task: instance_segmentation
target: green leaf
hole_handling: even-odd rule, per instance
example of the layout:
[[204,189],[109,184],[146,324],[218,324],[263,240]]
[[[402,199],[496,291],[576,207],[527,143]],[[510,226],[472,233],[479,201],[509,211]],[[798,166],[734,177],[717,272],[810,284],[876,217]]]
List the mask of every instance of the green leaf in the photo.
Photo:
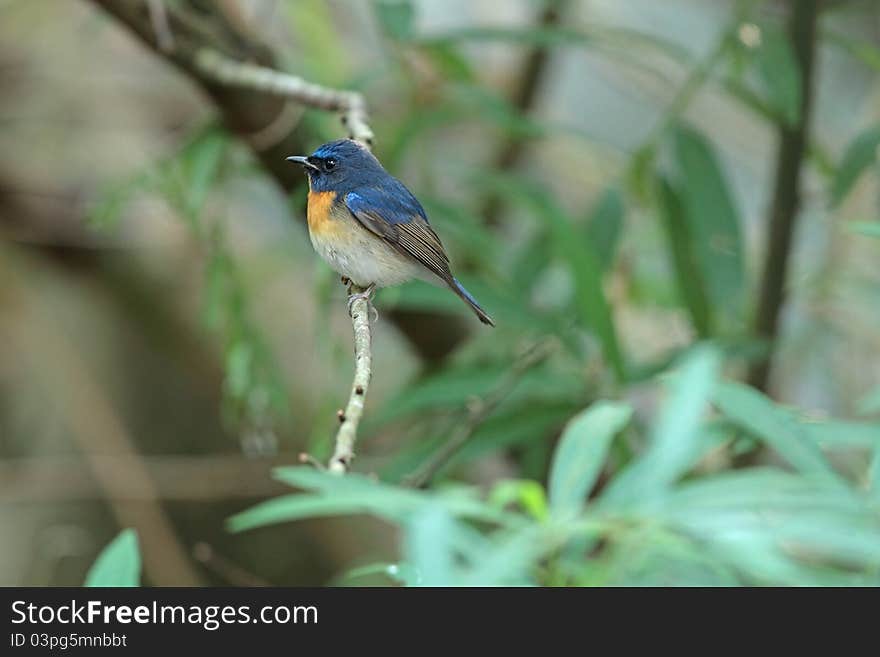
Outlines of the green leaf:
[[692,247],[694,242],[679,191],[669,180],[661,178],[658,182],[658,196],[659,212],[664,226],[677,284],[683,302],[689,314],[695,330],[700,337],[709,337],[712,333],[713,317],[705,282],[697,257]]
[[390,37],[397,40],[406,40],[412,36],[415,18],[415,9],[411,1],[405,0],[377,0],[374,4],[375,13],[384,32]]
[[861,423],[838,421],[814,421],[805,419],[800,421],[800,426],[804,433],[817,445],[824,448],[856,447],[861,448],[869,448],[880,447],[880,424]]
[[484,546],[472,557],[470,569],[464,572],[460,582],[462,586],[519,586],[534,585],[532,574],[537,563],[541,560],[548,550],[549,544],[542,532],[543,525],[532,524],[521,528],[496,534],[488,545]]
[[418,582],[418,576],[410,564],[404,562],[400,563],[395,563],[379,562],[353,568],[339,576],[336,581],[344,585],[352,580],[379,575],[381,575],[406,586],[415,586]]
[[367,514],[398,523],[406,522],[426,505],[440,501],[449,513],[466,518],[478,519],[486,522],[519,523],[522,517],[495,509],[475,497],[470,490],[452,490],[431,494],[380,483],[358,474],[350,474],[345,477],[339,477],[307,467],[284,467],[275,469],[275,477],[282,482],[312,492],[286,495],[261,503],[228,519],[227,525],[230,530],[236,532],[268,525],[316,517]]
[[141,563],[137,534],[134,529],[125,529],[109,544],[102,551],[86,575],[85,586],[90,587],[136,587],[140,585]]
[[851,576],[843,570],[830,568],[831,563],[847,563],[860,569],[876,567],[880,532],[875,511],[857,491],[836,481],[784,471],[778,468],[750,468],[731,471],[683,483],[655,507],[652,520],[670,523],[696,540],[706,554],[714,554],[742,572],[749,582],[804,584],[842,584]]
[[602,345],[605,358],[612,368],[618,380],[623,380],[626,376],[626,366],[617,335],[617,331],[611,308],[604,294],[602,264],[592,245],[578,235],[569,222],[559,215],[553,225],[553,231],[556,247],[567,261],[574,276],[577,309],[582,320],[595,331]]
[[[239,532],[270,525],[316,517],[330,517],[344,515],[368,514],[374,511],[377,505],[370,498],[366,499],[351,493],[342,493],[334,498],[303,494],[289,494],[266,501],[233,516],[226,521],[230,531]],[[400,507],[395,504],[382,510],[382,516],[394,520],[400,519]],[[412,510],[406,507],[406,511]]]
[[771,25],[763,25],[762,30],[761,44],[756,53],[758,73],[761,82],[762,92],[781,121],[788,126],[795,126],[800,119],[800,110],[802,93],[799,67],[793,48],[787,35],[783,30]]
[[807,431],[791,412],[776,405],[767,397],[751,387],[738,383],[728,382],[718,386],[714,395],[714,403],[732,422],[764,441],[782,457],[801,472],[827,480],[837,482],[838,478]]
[[677,371],[670,378],[668,398],[655,422],[647,449],[641,457],[629,466],[613,480],[602,497],[603,503],[616,503],[622,501],[650,501],[665,491],[697,462],[705,444],[701,437],[700,426],[717,379],[721,364],[720,352],[714,346],[700,345],[687,354]]
[[488,497],[489,504],[500,509],[514,503],[519,505],[530,515],[537,520],[544,520],[547,516],[547,501],[543,486],[538,481],[521,479],[507,479],[497,482],[493,487]]
[[744,258],[739,215],[719,161],[710,144],[700,133],[680,125],[674,132],[674,147],[678,173],[677,188],[680,192],[691,239],[690,247],[706,285],[706,292],[712,304],[728,323],[741,318],[745,287]]
[[425,44],[452,43],[463,41],[474,41],[483,42],[500,41],[523,45],[542,46],[575,45],[586,45],[594,42],[594,36],[578,30],[560,27],[523,29],[502,27],[467,27],[438,34],[419,36],[418,41]]
[[184,162],[187,170],[185,201],[185,211],[192,217],[197,217],[201,212],[209,194],[218,178],[219,171],[229,143],[225,134],[216,130],[212,130],[201,138],[192,143],[184,153]]
[[632,408],[626,404],[599,400],[570,421],[564,430],[554,454],[548,482],[550,507],[553,514],[561,516],[575,515],[583,506],[588,493],[595,485],[606,459],[612,440],[628,423],[632,414]]
[[832,185],[831,196],[831,204],[833,208],[839,206],[868,167],[878,161],[878,148],[880,148],[880,124],[865,130],[851,142],[845,151]]
[[404,554],[407,562],[412,565],[418,575],[418,586],[450,586],[455,584],[456,576],[454,542],[457,529],[455,520],[443,506],[438,504],[432,504],[427,506],[407,523],[404,538]]
[[606,271],[611,267],[622,232],[625,208],[623,199],[619,189],[612,187],[606,190],[600,198],[598,202],[591,210],[587,227],[587,239],[592,244],[601,264],[602,269]]

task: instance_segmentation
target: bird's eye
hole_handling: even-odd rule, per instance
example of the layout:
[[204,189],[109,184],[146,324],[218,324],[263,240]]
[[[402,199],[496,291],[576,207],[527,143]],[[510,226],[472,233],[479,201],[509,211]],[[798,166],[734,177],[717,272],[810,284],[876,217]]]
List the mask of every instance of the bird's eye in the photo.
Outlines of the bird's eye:
[[330,171],[334,169],[337,165],[337,161],[333,158],[329,158],[324,161],[324,167],[326,171]]

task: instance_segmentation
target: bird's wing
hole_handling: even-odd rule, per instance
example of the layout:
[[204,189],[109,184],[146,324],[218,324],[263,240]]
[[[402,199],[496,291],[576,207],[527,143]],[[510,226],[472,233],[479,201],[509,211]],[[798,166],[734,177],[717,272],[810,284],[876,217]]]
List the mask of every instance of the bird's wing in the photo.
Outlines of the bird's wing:
[[344,200],[347,207],[354,217],[367,229],[390,244],[404,255],[417,261],[446,282],[452,279],[448,259],[439,238],[430,226],[423,209],[419,203],[403,185],[398,183],[400,187],[392,187],[388,189],[366,188],[346,194]]

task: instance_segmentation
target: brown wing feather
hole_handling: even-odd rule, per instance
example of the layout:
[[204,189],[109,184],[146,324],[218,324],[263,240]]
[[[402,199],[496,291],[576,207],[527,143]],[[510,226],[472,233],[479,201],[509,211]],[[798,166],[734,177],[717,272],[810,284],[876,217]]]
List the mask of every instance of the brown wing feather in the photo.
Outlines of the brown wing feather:
[[452,280],[448,258],[438,236],[423,218],[416,216],[410,222],[392,224],[384,220],[379,214],[372,211],[352,212],[359,222],[372,232],[392,245],[405,256],[415,259],[447,283]]

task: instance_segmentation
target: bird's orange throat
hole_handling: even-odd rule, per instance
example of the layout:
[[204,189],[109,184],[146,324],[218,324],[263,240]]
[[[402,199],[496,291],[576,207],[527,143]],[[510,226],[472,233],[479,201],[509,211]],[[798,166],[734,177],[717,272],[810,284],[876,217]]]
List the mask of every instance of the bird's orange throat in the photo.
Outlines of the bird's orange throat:
[[308,225],[311,233],[321,233],[330,229],[333,221],[333,209],[337,194],[335,191],[325,191],[317,192],[310,190],[308,195],[307,214]]

